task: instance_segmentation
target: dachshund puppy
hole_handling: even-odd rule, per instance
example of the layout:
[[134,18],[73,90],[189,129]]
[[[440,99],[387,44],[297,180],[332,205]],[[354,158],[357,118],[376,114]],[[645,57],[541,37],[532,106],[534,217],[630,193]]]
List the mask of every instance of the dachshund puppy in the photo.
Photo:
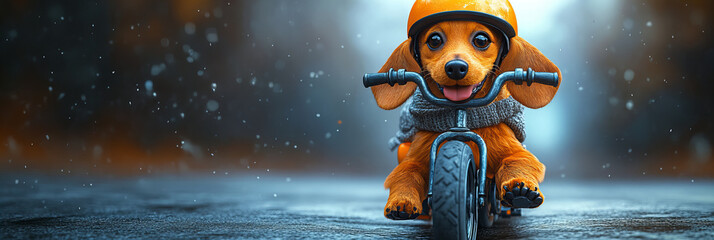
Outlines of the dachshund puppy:
[[[520,37],[510,38],[510,50],[502,62],[500,68],[494,65],[499,55],[504,36],[491,27],[475,21],[444,21],[436,24],[416,36],[415,47],[419,52],[422,68],[416,61],[412,51],[411,38],[402,43],[392,54],[379,72],[386,72],[391,68],[417,72],[428,73],[429,87],[436,96],[456,102],[485,96],[495,77],[502,72],[512,71],[516,68],[531,69],[541,72],[556,72],[561,76],[560,70],[538,50]],[[529,207],[538,207],[545,198],[538,185],[544,178],[545,167],[534,155],[525,149],[516,137],[513,130],[503,123],[473,130],[483,138],[487,146],[487,177],[495,180],[498,195],[504,205],[511,206],[514,196],[511,190],[518,188],[531,199],[541,198]],[[393,219],[411,219],[423,214],[429,214],[423,208],[423,203],[427,197],[429,177],[429,154],[431,145],[440,132],[417,131],[406,155],[386,179],[384,186],[391,191],[385,208],[385,217]],[[540,108],[547,105],[557,92],[557,87],[535,84],[531,86],[517,85],[509,81],[500,92],[494,102],[511,97],[528,108]],[[372,87],[372,91],[379,107],[386,110],[395,109],[404,103],[414,92],[417,86],[411,82],[404,85],[390,86],[386,84]],[[478,157],[478,149],[474,143],[469,143],[474,155]]]

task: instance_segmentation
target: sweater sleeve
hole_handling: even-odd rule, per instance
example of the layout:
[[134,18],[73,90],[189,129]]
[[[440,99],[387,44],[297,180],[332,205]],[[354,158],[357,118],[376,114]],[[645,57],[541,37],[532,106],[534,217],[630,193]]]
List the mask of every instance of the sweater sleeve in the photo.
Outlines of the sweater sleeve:
[[393,151],[402,143],[407,142],[412,142],[413,138],[417,131],[414,125],[414,118],[409,109],[413,102],[411,97],[405,103],[402,108],[400,112],[399,130],[396,132],[396,136],[391,138],[388,143],[390,150]]

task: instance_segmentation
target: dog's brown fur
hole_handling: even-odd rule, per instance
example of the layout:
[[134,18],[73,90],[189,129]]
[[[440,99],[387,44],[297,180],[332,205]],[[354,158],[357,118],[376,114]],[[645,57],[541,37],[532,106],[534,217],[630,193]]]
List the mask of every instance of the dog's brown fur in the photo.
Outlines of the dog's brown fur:
[[[417,41],[424,70],[419,67],[411,52],[409,39],[404,42],[395,50],[379,72],[386,72],[391,68],[417,72],[427,70],[432,76],[433,80],[444,86],[476,84],[483,80],[492,69],[500,48],[502,35],[482,24],[470,21],[449,21],[436,24],[419,35]],[[532,154],[523,147],[509,127],[503,124],[472,130],[482,136],[487,146],[488,178],[495,178],[500,198],[504,199],[504,185],[511,189],[522,182],[531,190],[535,189],[544,178],[545,166]],[[431,143],[441,133],[420,131],[417,132],[406,156],[385,180],[385,188],[391,189],[385,209],[404,209],[409,214],[422,213],[422,201],[427,198],[429,171],[429,154]],[[531,68],[536,71],[549,72],[557,72],[561,76],[560,70],[538,50],[520,37],[513,37],[510,43],[510,51],[495,75],[505,71],[512,71],[516,68]],[[509,82],[495,100],[501,100],[511,96],[525,106],[531,108],[539,108],[548,104],[557,92],[557,87],[535,84],[531,86],[519,85]],[[390,110],[399,107],[412,95],[416,88],[414,82],[401,86],[390,86],[386,84],[371,87],[379,108]],[[457,82],[447,77],[444,68],[445,63],[456,58],[466,61],[469,65],[469,71],[465,78]],[[492,41],[491,45],[485,50],[476,49],[472,44],[473,32],[484,31]],[[444,46],[435,50],[428,49],[425,38],[435,32],[440,32],[444,38]],[[482,97],[491,86],[494,77],[490,77],[475,97]],[[434,83],[430,81],[430,89],[439,97],[444,97]],[[474,156],[478,156],[478,148],[472,143],[468,143],[474,152]],[[540,187],[537,191],[543,196]]]

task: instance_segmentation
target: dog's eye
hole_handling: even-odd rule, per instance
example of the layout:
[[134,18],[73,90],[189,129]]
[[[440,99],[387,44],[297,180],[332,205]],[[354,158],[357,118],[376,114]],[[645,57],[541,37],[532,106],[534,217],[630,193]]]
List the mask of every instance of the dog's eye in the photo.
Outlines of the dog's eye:
[[490,46],[491,40],[483,33],[479,33],[474,37],[473,42],[474,46],[481,50],[485,50],[486,49]]
[[430,49],[434,50],[442,46],[443,45],[443,41],[441,36],[437,33],[434,33],[428,37],[427,44]]

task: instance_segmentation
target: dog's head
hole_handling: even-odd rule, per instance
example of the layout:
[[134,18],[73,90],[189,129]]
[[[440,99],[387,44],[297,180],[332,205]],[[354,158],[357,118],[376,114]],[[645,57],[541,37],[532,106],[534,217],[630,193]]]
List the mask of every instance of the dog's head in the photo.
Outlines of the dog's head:
[[[432,93],[441,98],[445,98],[455,102],[467,100],[471,98],[484,96],[492,84],[495,77],[502,72],[512,71],[516,68],[531,68],[536,71],[547,72],[557,72],[560,77],[560,70],[539,51],[520,37],[513,37],[508,41],[504,41],[505,36],[495,29],[482,23],[471,21],[444,21],[433,25],[415,36],[413,47],[411,43],[412,39],[406,40],[395,50],[379,72],[387,72],[390,68],[399,69],[404,69],[408,71],[429,73],[427,79]],[[529,86],[525,85],[519,85],[509,82],[499,95],[497,100],[512,96],[518,101],[529,108],[539,108],[548,104],[557,92],[557,87],[535,84]],[[392,87],[386,84],[371,87],[378,104],[381,108],[389,110],[398,107],[410,97],[417,87],[413,82],[400,86],[396,85]],[[505,43],[510,43],[510,49],[503,60],[500,67],[496,66],[500,50]],[[422,68],[415,59],[414,50],[417,51]]]

